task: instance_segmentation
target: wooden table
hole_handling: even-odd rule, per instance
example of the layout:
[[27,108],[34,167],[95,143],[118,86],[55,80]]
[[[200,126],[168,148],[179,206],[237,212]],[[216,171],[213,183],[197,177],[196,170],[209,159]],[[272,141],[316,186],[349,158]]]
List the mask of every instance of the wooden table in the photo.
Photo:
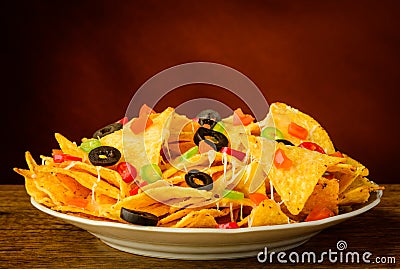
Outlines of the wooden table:
[[[273,264],[266,263],[260,264],[256,257],[243,259],[212,261],[188,261],[151,258],[121,252],[107,246],[87,232],[43,213],[34,208],[30,203],[29,198],[22,185],[2,185],[0,189],[0,268],[144,268],[276,268],[284,268],[286,264],[281,264],[275,260]],[[368,250],[375,257],[395,257],[396,264],[350,264],[337,263],[333,264],[326,260],[323,264],[318,264],[318,268],[323,268],[335,266],[344,267],[393,268],[400,267],[400,224],[400,185],[385,185],[386,189],[380,204],[368,212],[333,227],[325,230],[300,247],[290,250],[299,253],[314,251],[319,254],[330,249],[336,250],[336,243],[340,240],[346,241],[348,246],[346,250],[363,253]],[[296,266],[306,268],[316,266],[315,264],[303,263]]]

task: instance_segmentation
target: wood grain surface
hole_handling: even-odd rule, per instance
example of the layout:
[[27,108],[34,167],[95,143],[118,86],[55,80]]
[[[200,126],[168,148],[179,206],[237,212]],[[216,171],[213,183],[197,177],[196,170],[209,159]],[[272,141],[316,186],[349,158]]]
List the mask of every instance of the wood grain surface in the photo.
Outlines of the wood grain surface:
[[[73,226],[39,211],[30,204],[29,198],[22,185],[2,185],[0,189],[0,268],[193,268],[284,268],[290,264],[281,264],[276,261],[272,264],[268,263],[260,264],[256,257],[243,259],[212,261],[193,261],[171,260],[152,258],[125,253],[108,247],[95,237],[82,229]],[[300,253],[313,251],[318,254],[331,249],[336,251],[336,243],[340,240],[347,241],[347,251],[356,251],[361,253],[368,251],[372,253],[371,260],[377,257],[395,257],[396,263],[389,264],[365,263],[358,264],[330,263],[326,260],[321,264],[295,264],[299,268],[329,268],[335,266],[353,268],[395,268],[400,266],[400,229],[399,225],[400,209],[400,185],[385,185],[386,189],[380,204],[368,212],[325,230],[300,247],[290,250]]]

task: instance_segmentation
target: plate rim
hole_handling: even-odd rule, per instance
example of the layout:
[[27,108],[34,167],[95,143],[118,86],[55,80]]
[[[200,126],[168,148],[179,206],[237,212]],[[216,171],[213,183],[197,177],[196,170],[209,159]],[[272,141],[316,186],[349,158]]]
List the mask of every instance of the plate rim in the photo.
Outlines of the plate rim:
[[53,210],[45,206],[40,204],[31,197],[30,200],[31,204],[37,209],[47,214],[64,220],[92,226],[116,228],[148,232],[173,233],[188,233],[207,234],[211,233],[224,234],[234,234],[281,230],[301,228],[322,226],[333,222],[346,220],[347,219],[359,215],[368,211],[379,204],[383,193],[382,189],[373,192],[377,197],[364,206],[353,211],[324,219],[315,221],[284,224],[266,226],[248,227],[237,229],[227,229],[205,228],[178,228],[168,227],[144,226],[114,222],[88,219],[86,218],[70,215]]

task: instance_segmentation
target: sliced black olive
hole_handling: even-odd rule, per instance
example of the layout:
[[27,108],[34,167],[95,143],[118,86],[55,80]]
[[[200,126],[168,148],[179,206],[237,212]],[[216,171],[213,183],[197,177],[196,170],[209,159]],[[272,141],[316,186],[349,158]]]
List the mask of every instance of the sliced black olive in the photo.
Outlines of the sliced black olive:
[[208,124],[210,127],[210,129],[214,129],[212,128],[218,123],[215,120],[211,119],[205,119],[199,118],[198,122],[200,125],[201,126],[205,126],[203,125]]
[[291,146],[295,146],[293,143],[287,140],[283,139],[278,139],[274,141],[279,142],[280,142],[286,145]]
[[88,156],[91,163],[96,166],[109,166],[113,165],[117,163],[121,157],[121,152],[116,148],[109,146],[101,146],[96,148],[95,148],[89,152]]
[[156,226],[158,222],[158,217],[150,213],[145,212],[141,211],[137,211],[128,209],[122,207],[120,213],[120,218],[130,223],[139,225],[148,226]]
[[93,134],[93,138],[97,138],[96,139],[103,137],[116,131],[122,129],[123,125],[120,123],[112,123],[98,130]]
[[[197,189],[210,191],[213,187],[213,181],[211,176],[205,173],[195,169],[191,169],[185,176],[185,180],[188,186],[192,187]],[[203,185],[200,185],[195,182],[194,179],[197,179],[203,182]]]
[[207,128],[201,127],[199,127],[194,136],[193,140],[196,145],[199,145],[200,140],[204,140],[208,138],[206,137],[211,137],[216,141],[212,141],[215,145],[217,149],[217,151],[220,151],[222,147],[227,147],[229,142],[227,138],[224,134],[221,133]]
[[221,121],[221,117],[219,113],[218,112],[211,109],[207,109],[202,111],[196,116],[198,119],[211,119],[217,122]]

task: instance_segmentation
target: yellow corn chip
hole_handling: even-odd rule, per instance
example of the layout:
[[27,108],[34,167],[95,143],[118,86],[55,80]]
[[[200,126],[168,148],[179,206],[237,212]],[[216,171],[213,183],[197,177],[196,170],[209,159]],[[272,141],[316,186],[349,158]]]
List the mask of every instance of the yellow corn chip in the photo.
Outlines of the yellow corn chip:
[[290,141],[296,145],[300,144],[303,141],[298,138],[289,134],[288,131],[288,127],[291,122],[293,122],[300,126],[308,130],[308,136],[306,140],[313,142],[317,144],[323,148],[327,154],[335,153],[335,149],[332,142],[327,133],[319,123],[314,119],[308,115],[302,112],[283,103],[277,103],[270,104],[270,110],[266,118],[260,124],[261,128],[268,127],[274,127],[280,130],[283,134],[285,139]]
[[338,200],[339,184],[337,180],[335,179],[320,178],[312,193],[308,199],[301,213],[308,215],[316,205],[321,205],[329,209],[336,214],[338,214]]
[[360,204],[364,203],[368,200],[370,195],[369,188],[366,186],[361,186],[347,191],[339,195],[339,205],[343,206],[346,205]]
[[39,172],[50,173],[57,173],[66,175],[71,177],[75,179],[79,183],[83,186],[96,192],[106,195],[115,199],[118,199],[120,195],[119,189],[102,180],[98,180],[98,178],[84,172],[72,171],[61,168],[45,166],[39,166],[35,169]]
[[60,149],[64,152],[62,153],[68,154],[73,156],[82,158],[82,159],[84,162],[87,158],[87,154],[76,145],[76,144],[72,142],[62,135],[58,133],[55,133],[55,137],[58,143],[59,143]]
[[281,224],[288,224],[289,219],[281,210],[279,206],[275,201],[268,199],[262,202],[255,208],[252,210],[249,220],[248,218],[249,225],[254,226],[274,225]]
[[168,108],[159,114],[152,120],[153,122],[145,131],[139,134],[134,134],[129,127],[132,121],[127,124],[129,128],[124,128],[123,135],[123,151],[125,158],[125,160],[129,162],[139,169],[143,166],[149,164],[157,164],[161,161],[160,153],[163,142],[165,138],[164,135],[165,130],[169,128],[170,121],[172,113],[174,112],[174,108]]
[[203,210],[196,211],[192,211],[184,217],[178,222],[173,226],[176,228],[216,228],[218,225],[215,219],[215,217],[221,216],[226,213],[220,211],[216,209],[201,209]]
[[[120,175],[117,171],[105,167],[97,166],[93,166],[93,165],[77,161],[76,160],[71,168],[68,169],[71,171],[86,172],[92,176],[97,177],[100,175],[101,178],[110,184],[120,189],[120,199],[125,198],[123,197],[129,196],[129,185],[123,181]],[[51,164],[52,166],[57,167],[61,167],[66,168],[70,166],[72,162],[63,162],[59,164]]]
[[39,203],[43,203],[43,201],[51,201],[49,195],[44,192],[40,190],[36,187],[35,180],[37,176],[35,173],[29,170],[14,168],[14,171],[23,176],[24,176],[25,180],[25,187],[27,192],[35,201]]
[[278,148],[284,151],[286,155],[292,162],[292,167],[288,170],[278,168],[274,165],[272,165],[267,177],[272,181],[273,185],[277,192],[281,197],[291,214],[295,215],[299,214],[313,191],[315,186],[328,167],[336,164],[342,161],[342,158],[333,157],[313,151],[298,147],[286,146],[279,142],[277,148]]

